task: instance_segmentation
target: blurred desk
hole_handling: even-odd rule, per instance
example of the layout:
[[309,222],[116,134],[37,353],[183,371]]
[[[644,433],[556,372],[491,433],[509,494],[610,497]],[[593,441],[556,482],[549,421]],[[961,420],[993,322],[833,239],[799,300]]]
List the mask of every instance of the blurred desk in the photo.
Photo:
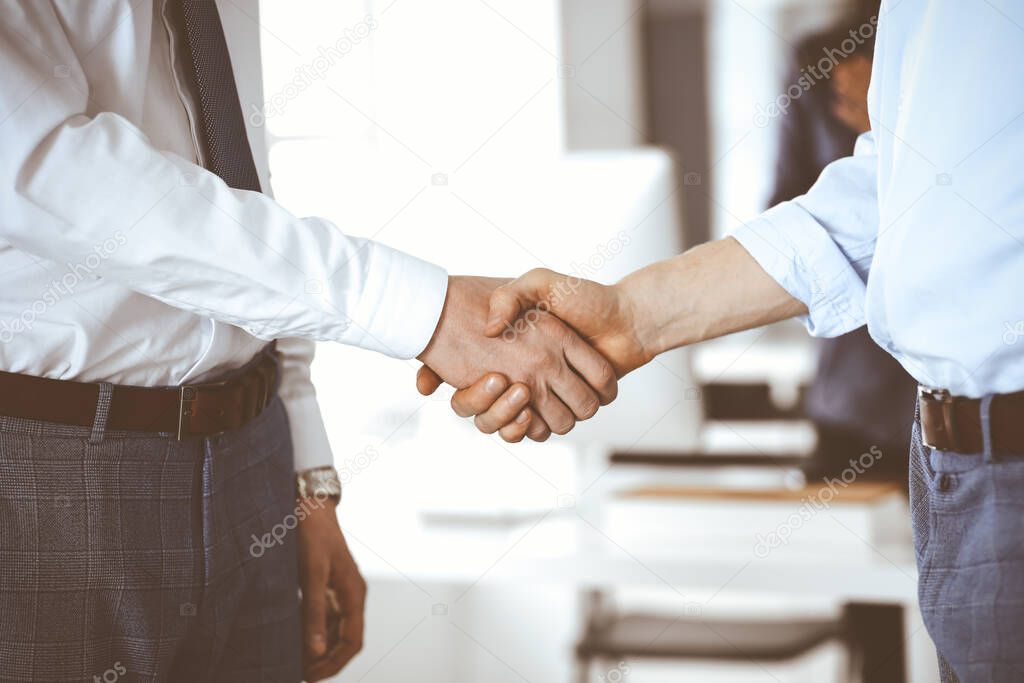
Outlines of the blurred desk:
[[[934,680],[934,651],[920,626],[916,598],[917,574],[912,546],[908,541],[870,544],[846,528],[821,513],[824,522],[835,525],[836,543],[800,543],[776,548],[763,558],[755,553],[754,530],[742,538],[726,535],[700,542],[686,539],[686,530],[679,528],[679,543],[645,537],[638,528],[610,520],[607,491],[590,490],[578,500],[567,494],[558,495],[556,507],[532,512],[522,509],[492,514],[491,519],[453,510],[446,521],[425,520],[410,494],[348,500],[352,509],[342,509],[341,519],[358,564],[369,582],[394,586],[411,583],[417,589],[402,594],[414,602],[427,598],[443,613],[469,593],[510,589],[520,600],[533,591],[547,599],[554,593],[578,597],[572,608],[555,597],[560,620],[572,619],[576,610],[575,632],[584,634],[589,617],[584,607],[592,593],[625,593],[634,606],[638,597],[658,614],[712,617],[716,614],[795,614],[866,604],[900,607],[888,632],[903,633],[912,682]],[[613,489],[628,490],[636,483],[617,469]],[[523,609],[537,620],[543,611],[528,600]],[[909,524],[909,515],[904,510],[893,516],[893,525]],[[405,477],[419,488],[430,488],[429,479]],[[709,512],[700,516],[712,529],[716,515]],[[639,481],[650,481],[650,470],[638,474]],[[658,475],[663,486],[670,478],[667,473]],[[517,609],[505,601],[497,609]],[[779,521],[768,515],[764,525]],[[677,526],[664,518],[669,531]],[[463,480],[465,486],[473,486],[472,478]],[[744,502],[729,503],[743,509]]]
[[518,524],[428,523],[410,520],[416,528],[391,538],[363,538],[356,526],[351,530],[344,524],[360,567],[368,579],[408,579],[413,581],[474,584],[485,581],[543,582],[561,584],[582,590],[612,586],[665,587],[680,593],[716,593],[721,590],[831,597],[839,601],[870,601],[915,605],[917,572],[910,544],[893,544],[867,549],[868,553],[843,553],[823,548],[820,553],[782,546],[763,559],[755,556],[749,543],[677,547],[658,552],[638,548],[628,539],[610,537],[586,511],[558,508]]

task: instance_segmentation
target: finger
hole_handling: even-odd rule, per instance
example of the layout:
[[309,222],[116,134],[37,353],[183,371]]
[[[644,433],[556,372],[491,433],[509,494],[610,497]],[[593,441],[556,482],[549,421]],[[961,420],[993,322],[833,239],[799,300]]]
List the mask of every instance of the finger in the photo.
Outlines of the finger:
[[451,402],[452,409],[461,417],[468,417],[485,413],[499,398],[508,386],[508,380],[502,375],[498,373],[490,373],[482,377],[469,387],[458,391],[453,396]]
[[573,413],[557,395],[549,389],[542,392],[541,396],[534,398],[534,407],[553,433],[561,435],[568,433],[575,425],[576,420]]
[[306,675],[317,680],[335,675],[361,651],[363,644],[365,622],[364,618],[366,585],[355,566],[340,559],[335,564],[336,569],[332,573],[332,584],[339,603],[340,619],[337,626],[337,639],[334,645],[326,655],[309,666]]
[[339,621],[339,640],[326,655],[308,665],[306,669],[306,678],[310,680],[319,680],[333,676],[343,669],[362,649],[362,635],[364,627],[364,621],[363,614],[343,618]]
[[[573,371],[566,366],[552,381],[551,389],[564,404],[570,409],[577,420],[587,420],[595,415],[601,404],[601,400],[597,393]],[[557,431],[552,424],[552,429],[557,433],[565,433]]]
[[527,430],[527,437],[533,441],[538,442],[544,442],[550,437],[551,433],[550,428],[544,420],[532,410],[533,414],[532,419]]
[[332,588],[328,588],[325,592],[327,599],[327,604],[328,618],[330,621],[331,615],[340,615],[342,611],[342,607],[337,594]]
[[487,336],[496,337],[515,321],[523,311],[547,299],[552,285],[565,277],[548,269],[533,269],[516,280],[496,288],[491,294],[489,316],[484,330]]
[[340,640],[343,645],[341,662],[343,666],[362,649],[363,645],[365,620],[364,614],[365,604],[365,592],[354,585],[344,591],[343,600],[344,615],[339,631]]
[[425,365],[419,368],[416,378],[416,385],[417,389],[422,395],[427,396],[433,394],[443,382],[443,381],[432,369]]
[[596,392],[600,399],[600,405],[608,405],[617,397],[617,382],[616,373],[611,363],[588,343],[573,333],[564,344],[564,352],[567,362],[590,387]]
[[509,443],[518,443],[526,436],[530,427],[533,414],[529,407],[522,409],[514,421],[500,428],[499,433],[502,439]]
[[327,578],[326,572],[310,569],[302,583],[302,601],[301,606],[306,657],[314,659],[323,655],[327,651],[326,638],[326,628],[327,600],[326,596]]
[[[527,406],[530,395],[528,387],[521,383],[514,384],[489,406],[486,411],[478,414],[474,420],[475,424],[480,431],[487,434],[491,434],[510,424],[514,424],[517,418]],[[523,434],[525,435],[525,426],[524,422]]]

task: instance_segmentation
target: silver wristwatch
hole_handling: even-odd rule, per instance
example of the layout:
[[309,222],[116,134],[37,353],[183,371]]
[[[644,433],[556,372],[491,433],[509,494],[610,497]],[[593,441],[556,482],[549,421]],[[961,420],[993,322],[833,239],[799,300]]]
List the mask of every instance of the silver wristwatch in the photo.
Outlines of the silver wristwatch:
[[303,470],[296,473],[296,490],[298,498],[309,498],[321,501],[331,498],[336,503],[340,502],[342,488],[338,472],[334,467],[329,466]]

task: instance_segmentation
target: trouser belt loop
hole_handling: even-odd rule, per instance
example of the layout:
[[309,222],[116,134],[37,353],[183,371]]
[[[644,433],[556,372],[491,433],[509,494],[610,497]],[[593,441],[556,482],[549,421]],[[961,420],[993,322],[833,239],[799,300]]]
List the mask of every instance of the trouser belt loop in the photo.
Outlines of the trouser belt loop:
[[99,383],[99,394],[97,402],[95,414],[89,439],[89,444],[97,444],[102,442],[105,436],[112,399],[113,393],[113,384],[105,382]]
[[996,462],[996,457],[993,449],[991,423],[990,419],[991,411],[991,406],[994,395],[990,394],[984,396],[980,401],[979,412],[980,410],[980,421],[983,443],[983,447],[984,461],[988,463]]

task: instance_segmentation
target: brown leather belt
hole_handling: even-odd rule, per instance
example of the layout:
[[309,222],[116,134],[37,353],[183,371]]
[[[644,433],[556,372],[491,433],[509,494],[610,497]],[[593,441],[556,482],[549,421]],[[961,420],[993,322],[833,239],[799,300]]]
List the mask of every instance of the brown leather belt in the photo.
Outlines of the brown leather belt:
[[[172,434],[179,440],[191,437],[201,437],[240,428],[260,414],[276,394],[279,378],[277,354],[272,343],[246,365],[213,382],[169,387],[149,387],[114,385],[106,426],[108,430],[140,431]],[[58,380],[0,371],[0,415],[61,424],[89,427],[95,422],[101,384]]]
[[[967,454],[980,453],[984,450],[983,432],[981,421],[981,400],[955,396],[946,391],[920,387],[918,399],[923,442],[928,446],[940,450]],[[1024,455],[1024,392],[994,396],[990,405],[989,422],[993,453],[1007,455]]]

